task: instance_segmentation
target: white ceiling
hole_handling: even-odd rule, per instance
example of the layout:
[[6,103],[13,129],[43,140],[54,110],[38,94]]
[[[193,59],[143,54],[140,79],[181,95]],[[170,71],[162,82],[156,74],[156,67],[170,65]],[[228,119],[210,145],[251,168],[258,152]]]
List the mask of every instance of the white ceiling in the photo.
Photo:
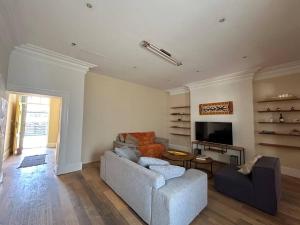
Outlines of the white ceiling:
[[[0,13],[6,16],[16,44],[30,43],[99,65],[94,72],[162,89],[174,88],[187,83],[220,75],[241,71],[245,71],[252,68],[270,66],[300,59],[300,0],[154,0],[87,0],[95,6],[91,9],[85,6],[87,1],[81,0],[0,0]],[[142,40],[146,40],[170,52],[177,58],[183,62],[183,66],[177,67],[143,49],[138,45]],[[223,24],[217,21],[223,17],[227,19]],[[71,42],[77,42],[77,47],[71,47]]]

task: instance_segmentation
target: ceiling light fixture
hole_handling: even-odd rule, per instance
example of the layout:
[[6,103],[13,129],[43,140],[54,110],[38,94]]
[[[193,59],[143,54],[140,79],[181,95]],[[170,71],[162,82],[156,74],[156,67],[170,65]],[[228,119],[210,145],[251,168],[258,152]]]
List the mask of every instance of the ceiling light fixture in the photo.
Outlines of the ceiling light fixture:
[[141,46],[152,52],[168,61],[173,64],[177,66],[179,66],[183,65],[182,62],[177,60],[178,59],[173,58],[171,54],[165,50],[157,47],[150,43],[146,41],[142,41],[141,44]]

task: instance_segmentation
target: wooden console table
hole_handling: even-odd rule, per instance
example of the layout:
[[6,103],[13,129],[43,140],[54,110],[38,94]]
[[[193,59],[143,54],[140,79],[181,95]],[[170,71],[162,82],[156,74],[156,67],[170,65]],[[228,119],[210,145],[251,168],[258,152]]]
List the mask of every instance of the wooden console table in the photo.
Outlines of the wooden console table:
[[194,150],[193,146],[196,145],[196,149],[195,150],[199,151],[199,150],[201,151],[200,153],[202,154],[202,150],[205,151],[209,151],[216,152],[222,154],[228,153],[227,152],[228,150],[235,151],[239,153],[238,164],[239,165],[244,164],[245,162],[245,149],[242,147],[235,146],[231,145],[221,144],[203,141],[193,141],[192,144],[193,151],[195,154]]

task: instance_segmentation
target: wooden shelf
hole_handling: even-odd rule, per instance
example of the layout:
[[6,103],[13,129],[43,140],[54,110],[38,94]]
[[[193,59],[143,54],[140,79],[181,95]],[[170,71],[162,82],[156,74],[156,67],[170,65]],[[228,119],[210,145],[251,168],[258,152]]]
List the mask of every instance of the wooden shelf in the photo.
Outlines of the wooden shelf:
[[190,122],[192,121],[182,120],[174,120],[172,121],[170,122]]
[[174,133],[170,133],[171,135],[184,136],[192,136],[190,134],[186,134]]
[[190,106],[177,106],[175,107],[171,107],[171,109],[177,109],[186,108],[190,108]]
[[283,148],[287,148],[300,150],[300,146],[296,146],[284,145],[277,144],[263,143],[258,143],[259,145],[264,146],[274,147]]
[[188,113],[172,113],[169,115],[174,115],[175,116],[176,115],[180,116],[185,115],[191,115]]
[[274,135],[283,136],[287,136],[300,137],[300,134],[285,133],[280,133],[276,132],[272,133],[258,132],[259,134],[268,135]]
[[258,101],[257,102],[257,103],[261,103],[274,102],[278,102],[291,101],[295,101],[300,100],[300,98],[292,98],[288,99],[269,99]]
[[269,122],[259,121],[256,123],[269,124],[290,124],[299,125],[300,123],[300,122]]
[[263,113],[268,113],[268,112],[272,113],[276,113],[289,112],[300,112],[300,110],[299,109],[295,110],[297,109],[293,110],[279,110],[281,111],[275,110],[268,110],[270,111],[266,110],[260,110],[256,112]]
[[169,128],[173,128],[184,129],[192,129],[189,127],[184,127],[176,126],[172,126]]

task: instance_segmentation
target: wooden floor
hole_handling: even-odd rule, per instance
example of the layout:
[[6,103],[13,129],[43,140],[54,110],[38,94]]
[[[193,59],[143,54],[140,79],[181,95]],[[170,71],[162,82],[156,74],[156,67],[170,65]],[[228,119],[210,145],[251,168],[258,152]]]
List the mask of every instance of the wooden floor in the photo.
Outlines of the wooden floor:
[[[21,161],[23,156],[11,157],[4,162],[4,182],[0,187],[0,225],[97,225],[124,225],[122,224],[133,225],[144,224],[141,220],[107,185],[103,183],[99,177],[99,170],[97,166],[91,166],[87,167],[81,172],[77,172],[57,177],[54,174],[54,151],[49,149],[41,149],[34,152],[27,152],[28,155],[47,152],[47,164],[28,168],[17,169]],[[279,212],[277,216],[271,216],[264,213],[251,207],[224,196],[216,192],[213,187],[213,179],[209,180],[208,207],[199,214],[192,224],[211,225],[229,225],[233,224],[244,225],[260,225],[264,224],[269,225],[300,225],[300,180],[289,177],[283,177],[283,194]]]

